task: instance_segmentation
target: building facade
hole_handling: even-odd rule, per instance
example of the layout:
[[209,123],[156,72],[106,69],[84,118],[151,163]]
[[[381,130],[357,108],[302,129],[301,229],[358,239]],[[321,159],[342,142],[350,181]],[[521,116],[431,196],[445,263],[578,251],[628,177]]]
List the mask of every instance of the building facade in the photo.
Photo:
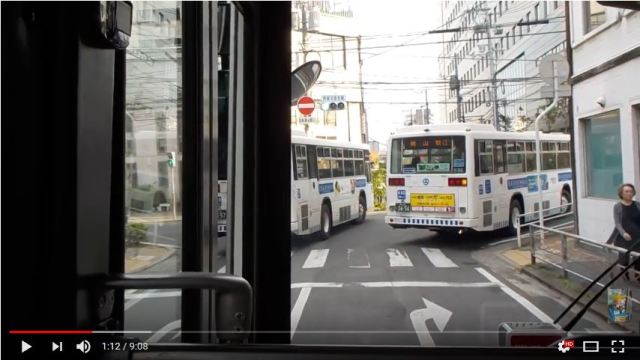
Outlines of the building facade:
[[[132,22],[132,36],[126,52],[127,74],[126,115],[125,119],[126,131],[126,147],[125,151],[126,171],[126,186],[127,206],[131,211],[148,213],[163,210],[167,211],[174,207],[181,209],[181,192],[182,145],[180,136],[182,125],[182,93],[181,89],[182,67],[181,7],[178,2],[141,2],[136,4]],[[175,166],[171,167],[168,163],[168,153],[175,153]]]
[[572,78],[575,151],[577,194],[579,234],[595,241],[605,242],[614,226],[612,208],[618,200],[617,189],[621,183],[631,183],[640,189],[640,88],[637,83],[640,72],[640,13],[629,10],[601,6],[596,1],[570,2],[571,43],[573,54],[573,74]]
[[[360,46],[360,39],[354,28],[353,14],[348,5],[339,1],[293,1],[292,6],[292,70],[309,61],[316,60],[322,63],[322,72],[317,83],[307,94],[315,100],[316,106],[314,112],[308,117],[302,116],[294,105],[291,112],[292,129],[304,131],[309,136],[348,142],[368,143],[368,131],[363,99]],[[330,107],[333,102],[335,109]]]
[[[566,48],[564,10],[564,2],[558,1],[442,1],[442,30],[460,29],[459,31],[445,32],[442,36],[443,46],[439,61],[441,77],[448,83],[444,88],[443,121],[448,123],[461,121],[493,124],[497,114],[498,120],[495,125],[502,130],[524,130],[549,101],[540,93],[543,85],[539,75],[539,61],[546,55],[563,52]],[[495,75],[495,82],[490,81]],[[459,90],[454,88],[459,84]]]

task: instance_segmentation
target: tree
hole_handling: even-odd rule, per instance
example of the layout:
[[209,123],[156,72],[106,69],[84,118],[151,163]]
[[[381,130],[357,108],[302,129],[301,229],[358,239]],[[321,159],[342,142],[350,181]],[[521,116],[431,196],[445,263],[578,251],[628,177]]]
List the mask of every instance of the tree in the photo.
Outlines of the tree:
[[500,131],[511,131],[512,129],[512,119],[508,116],[499,113],[498,117],[497,126],[497,130]]
[[382,210],[386,209],[386,169],[380,165],[380,157],[378,152],[371,152],[370,157],[372,164],[372,184],[374,199],[374,208],[377,210]]
[[[541,118],[540,126],[540,130],[547,132],[554,131],[567,131],[569,127],[569,115],[568,102],[566,98],[561,98],[558,102],[557,106],[553,109],[548,112],[542,120]],[[538,108],[537,114],[541,114],[548,105],[546,105]]]

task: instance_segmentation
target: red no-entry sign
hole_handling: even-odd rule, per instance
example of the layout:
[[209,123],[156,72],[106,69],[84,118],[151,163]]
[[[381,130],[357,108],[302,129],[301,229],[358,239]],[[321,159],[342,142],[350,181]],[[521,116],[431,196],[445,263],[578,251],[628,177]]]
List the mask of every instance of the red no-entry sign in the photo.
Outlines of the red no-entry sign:
[[305,116],[311,115],[315,108],[315,104],[314,100],[310,97],[306,96],[302,96],[298,101],[298,102],[297,106],[300,113]]

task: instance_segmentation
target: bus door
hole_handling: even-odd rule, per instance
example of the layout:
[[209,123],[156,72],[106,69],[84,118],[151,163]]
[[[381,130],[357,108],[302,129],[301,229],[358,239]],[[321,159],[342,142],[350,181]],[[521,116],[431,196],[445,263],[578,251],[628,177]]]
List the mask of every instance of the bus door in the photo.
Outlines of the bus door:
[[506,145],[504,140],[476,140],[475,144],[476,150],[476,176],[477,182],[473,187],[477,186],[478,202],[475,206],[474,210],[481,220],[480,227],[489,230],[497,228],[501,226],[501,222],[506,219],[508,226],[508,208],[506,170]]
[[310,229],[310,219],[318,206],[312,201],[317,197],[315,192],[317,188],[317,178],[316,147],[312,145],[297,144],[293,144],[292,147],[294,178],[292,195],[296,208],[298,223],[298,230],[302,233],[308,233]]
[[494,201],[494,214],[493,225],[494,229],[500,228],[508,226],[509,206],[510,197],[507,188],[507,175],[506,152],[506,140],[493,140],[493,150],[494,174],[489,184],[490,191],[494,193],[493,197]]

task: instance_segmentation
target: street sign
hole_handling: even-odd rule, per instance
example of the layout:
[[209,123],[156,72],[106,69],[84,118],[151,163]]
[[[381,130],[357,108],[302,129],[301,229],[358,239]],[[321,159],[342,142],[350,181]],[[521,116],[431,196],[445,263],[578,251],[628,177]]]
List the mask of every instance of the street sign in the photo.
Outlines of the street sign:
[[313,112],[315,108],[315,104],[314,100],[310,97],[306,96],[303,96],[298,100],[298,104],[297,104],[299,112],[303,115],[306,116],[310,115]]
[[313,117],[309,116],[303,116],[298,119],[298,123],[300,124],[304,124],[313,123],[314,121]]
[[539,66],[539,72],[541,79],[546,85],[541,88],[541,97],[554,97],[554,77],[558,77],[558,97],[567,97],[571,96],[571,87],[567,82],[569,74],[569,65],[565,57],[561,54],[550,54],[541,59]]

